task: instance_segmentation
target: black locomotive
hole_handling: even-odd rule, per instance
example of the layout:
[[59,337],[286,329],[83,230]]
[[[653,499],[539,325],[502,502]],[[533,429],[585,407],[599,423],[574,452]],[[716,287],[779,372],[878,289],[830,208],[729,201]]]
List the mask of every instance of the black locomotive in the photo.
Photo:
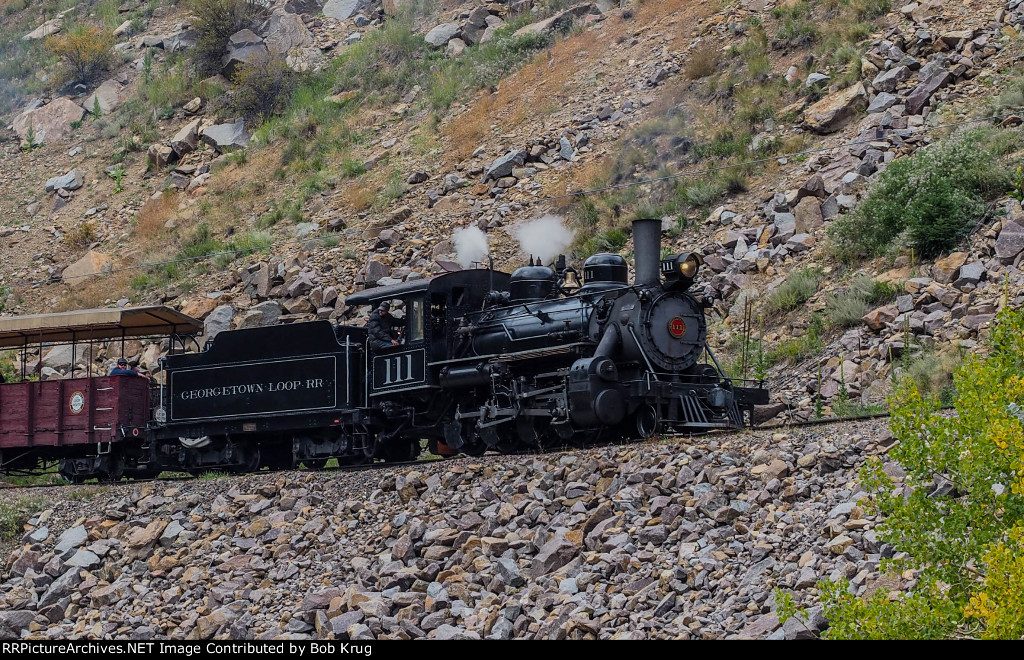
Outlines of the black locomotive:
[[348,305],[377,305],[386,301],[404,304],[403,343],[384,347],[369,341],[365,328],[318,322],[221,332],[201,353],[171,355],[165,359],[166,385],[147,433],[156,467],[196,472],[214,468],[247,471],[260,467],[323,466],[331,457],[346,465],[372,460],[403,461],[419,455],[423,439],[433,453],[513,452],[614,437],[649,437],[660,428],[691,430],[740,427],[752,423],[754,405],[768,403],[763,383],[741,383],[725,376],[707,347],[703,302],[688,291],[703,260],[693,253],[660,258],[660,220],[641,220],[633,224],[636,276],[630,285],[624,258],[604,253],[586,259],[581,287],[572,268],[529,265],[509,275],[489,269],[466,270],[358,293],[347,298]]

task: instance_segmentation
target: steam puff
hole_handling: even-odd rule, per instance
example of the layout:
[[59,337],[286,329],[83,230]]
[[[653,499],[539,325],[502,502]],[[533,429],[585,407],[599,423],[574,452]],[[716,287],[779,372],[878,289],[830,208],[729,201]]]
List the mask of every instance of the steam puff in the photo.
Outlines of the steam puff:
[[560,217],[549,214],[534,220],[512,226],[509,231],[515,239],[519,242],[521,250],[527,255],[539,257],[542,263],[549,264],[571,244],[575,234],[574,230],[567,228]]
[[481,261],[489,254],[487,235],[475,225],[470,227],[456,229],[452,236],[457,255],[456,260],[463,268],[470,268],[473,263]]

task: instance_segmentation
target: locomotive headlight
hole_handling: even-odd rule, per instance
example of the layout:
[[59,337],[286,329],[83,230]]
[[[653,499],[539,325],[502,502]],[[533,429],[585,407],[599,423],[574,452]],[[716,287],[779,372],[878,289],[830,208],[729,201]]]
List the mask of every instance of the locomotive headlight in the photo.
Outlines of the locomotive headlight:
[[702,261],[698,254],[689,253],[677,256],[677,267],[680,275],[691,280],[695,277]]

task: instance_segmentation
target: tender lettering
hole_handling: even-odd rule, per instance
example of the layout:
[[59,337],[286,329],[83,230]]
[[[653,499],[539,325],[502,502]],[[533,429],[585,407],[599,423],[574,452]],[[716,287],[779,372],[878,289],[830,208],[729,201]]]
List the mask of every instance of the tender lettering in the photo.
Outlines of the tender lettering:
[[263,393],[265,389],[263,384],[255,383],[239,385],[188,390],[181,391],[181,400],[191,400],[243,394]]
[[255,383],[239,385],[184,390],[180,392],[179,399],[187,401],[214,398],[219,397],[252,394],[256,394],[303,390],[310,390],[323,389],[330,386],[327,380],[319,378],[311,378],[303,380],[276,381],[267,383]]

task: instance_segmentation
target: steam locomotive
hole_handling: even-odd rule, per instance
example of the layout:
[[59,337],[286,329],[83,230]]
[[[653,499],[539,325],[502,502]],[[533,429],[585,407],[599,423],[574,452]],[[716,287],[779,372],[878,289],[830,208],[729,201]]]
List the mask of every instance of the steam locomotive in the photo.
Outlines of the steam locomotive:
[[[701,430],[752,426],[755,405],[768,403],[764,383],[728,379],[707,346],[703,301],[689,291],[703,262],[698,254],[661,255],[659,219],[634,222],[635,280],[630,285],[626,260],[615,254],[592,255],[583,265],[583,280],[561,260],[554,268],[532,263],[509,275],[490,269],[470,269],[360,292],[347,298],[347,305],[378,307],[383,301],[404,307],[403,342],[382,348],[369,340],[367,329],[323,321],[220,332],[201,352],[169,354],[162,365],[166,376],[141,437],[136,427],[101,456],[78,453],[61,458],[61,472],[71,480],[113,475],[112,464],[134,475],[177,469],[196,473],[214,469],[249,471],[261,468],[322,467],[332,458],[344,466],[377,460],[408,461],[421,453],[423,440],[434,454],[531,451],[555,445],[581,445],[601,439],[647,438],[662,429]],[[118,464],[109,453],[124,457]]]

